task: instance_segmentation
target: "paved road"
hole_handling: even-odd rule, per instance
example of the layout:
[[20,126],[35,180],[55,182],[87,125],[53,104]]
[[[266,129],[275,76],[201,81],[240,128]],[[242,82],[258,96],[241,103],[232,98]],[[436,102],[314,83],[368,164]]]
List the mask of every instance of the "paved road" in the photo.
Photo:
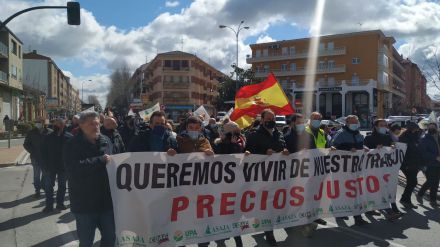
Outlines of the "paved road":
[[[18,146],[23,145],[24,141],[24,138],[19,138],[21,139],[11,139],[11,146]],[[0,148],[7,148],[8,146],[8,140],[0,140]]]
[[[77,246],[74,218],[69,210],[54,213],[49,215],[41,213],[44,205],[44,199],[33,199],[32,170],[30,165],[0,168],[0,246],[27,246],[48,247],[57,246]],[[275,231],[276,240],[280,241],[279,246],[336,246],[341,247],[364,246],[418,246],[422,247],[438,246],[440,227],[440,209],[432,209],[427,202],[414,211],[409,211],[404,218],[394,223],[387,222],[383,217],[371,217],[367,218],[373,223],[363,227],[355,227],[352,220],[344,222],[337,222],[333,219],[328,219],[328,226],[319,227],[312,238],[306,238],[300,235],[296,228]],[[243,236],[244,246],[267,246],[262,233]],[[216,246],[235,246],[233,239],[223,242],[211,243],[211,247]],[[402,193],[402,189],[399,185],[398,193]],[[96,240],[100,238],[98,234]]]

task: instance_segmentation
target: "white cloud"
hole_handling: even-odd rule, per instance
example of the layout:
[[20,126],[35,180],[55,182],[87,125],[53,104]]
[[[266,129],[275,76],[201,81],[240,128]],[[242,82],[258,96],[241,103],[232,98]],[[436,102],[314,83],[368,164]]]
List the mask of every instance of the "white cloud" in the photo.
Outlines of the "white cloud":
[[180,2],[179,4],[179,1],[166,1],[165,6],[168,7],[175,7],[179,6]]
[[[83,97],[84,100],[87,104],[88,96],[91,95],[97,95],[98,99],[103,107],[107,101],[106,95],[107,97],[107,92],[110,85],[110,77],[106,74],[95,74],[88,76],[77,77],[69,71],[62,71],[65,75],[70,77],[70,81],[75,89],[79,89],[80,99]],[[83,85],[83,90],[81,89]],[[81,93],[84,92],[84,95]]]
[[266,34],[264,35],[260,35],[256,41],[256,43],[263,43],[277,41],[268,35]]

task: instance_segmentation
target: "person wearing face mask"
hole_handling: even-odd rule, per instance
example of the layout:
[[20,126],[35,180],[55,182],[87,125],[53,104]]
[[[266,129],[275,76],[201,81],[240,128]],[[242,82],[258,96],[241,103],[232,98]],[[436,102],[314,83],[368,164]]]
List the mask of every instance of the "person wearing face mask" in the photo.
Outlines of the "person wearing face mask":
[[160,111],[156,111],[151,115],[148,128],[146,130],[142,131],[136,136],[135,136],[130,144],[129,149],[130,152],[166,152],[170,155],[176,155],[177,145],[176,139],[172,136],[171,132],[166,127],[166,122],[165,113]]
[[214,153],[209,141],[202,133],[202,122],[199,117],[192,116],[187,119],[186,124],[185,130],[181,134],[177,136],[178,152],[179,153],[203,152],[207,155],[213,155]]
[[[266,109],[261,112],[261,121],[259,127],[255,131],[250,133],[248,137],[248,141],[246,147],[247,151],[253,154],[260,154],[271,155],[276,152],[281,152],[286,155],[290,154],[287,148],[286,149],[284,138],[281,132],[276,129],[275,114],[271,109]],[[266,231],[265,234],[267,242],[272,246],[277,246],[277,243],[273,233],[273,231]]]
[[[304,123],[304,117],[300,114],[294,114],[291,120],[291,127],[289,131],[284,135],[284,139],[286,144],[286,147],[290,153],[294,153],[298,152],[302,150],[311,149],[316,149],[316,145],[314,136],[305,131],[306,127]],[[302,230],[303,235],[307,236],[311,236],[313,231],[316,229],[316,225],[312,224],[308,224],[303,226]],[[315,223],[326,225],[327,223],[324,219],[316,219]]]
[[440,141],[437,124],[431,122],[428,126],[428,130],[426,135],[421,139],[420,144],[420,149],[426,165],[427,169],[425,173],[427,179],[420,189],[417,195],[420,202],[424,195],[429,188],[430,192],[429,197],[431,206],[438,207],[437,197],[437,193],[439,185],[440,179]]
[[417,175],[419,171],[420,165],[420,160],[421,154],[419,149],[420,135],[421,132],[419,127],[415,122],[408,121],[406,125],[406,130],[399,136],[399,141],[407,145],[407,149],[404,158],[403,162],[400,169],[404,174],[406,178],[406,183],[404,191],[400,200],[400,203],[406,208],[418,209],[411,201],[411,196],[418,183],[417,180]]
[[44,177],[42,173],[42,168],[41,170],[43,160],[42,155],[43,142],[45,137],[52,132],[52,131],[43,125],[44,120],[39,119],[35,124],[35,127],[27,133],[23,146],[28,153],[29,151],[33,170],[33,182],[35,190],[34,198],[39,198],[41,194],[40,192],[43,187],[44,189]]
[[[245,146],[246,142],[245,137],[241,134],[241,130],[238,124],[232,121],[231,121],[223,125],[223,129],[222,133],[219,138],[216,139],[213,146],[215,154],[236,154],[245,152]],[[240,236],[236,236],[234,239],[237,247],[242,247],[243,245],[242,240]],[[206,242],[205,245],[206,247]]]
[[[364,141],[364,145],[370,149],[379,149],[385,146],[394,148],[394,143],[390,134],[388,130],[386,121],[383,119],[375,119],[374,124],[373,130],[371,135],[366,136]],[[403,216],[403,214],[398,208],[394,201],[391,205],[391,209],[386,209],[385,212],[386,212],[385,216],[389,221],[393,221]],[[376,211],[370,211],[365,214],[378,216],[381,214]]]
[[65,210],[64,200],[66,189],[66,177],[63,162],[63,148],[67,141],[73,137],[71,134],[65,131],[65,124],[63,119],[55,119],[53,125],[53,132],[45,138],[42,152],[43,162],[43,169],[45,185],[46,205],[42,212],[48,213],[53,211],[54,200],[53,196],[55,181],[57,179],[58,188],[56,198],[57,210]]
[[[366,151],[370,150],[364,145],[364,137],[359,131],[360,126],[358,118],[356,115],[350,115],[346,117],[346,125],[341,128],[335,135],[332,140],[330,144],[332,150],[342,150],[355,152],[363,149]],[[369,223],[363,219],[361,215],[354,215],[355,225],[361,226]],[[348,220],[348,217],[341,217],[338,219]]]
[[124,153],[126,150],[125,146],[123,142],[122,138],[117,129],[117,124],[115,119],[111,117],[105,117],[103,124],[101,127],[100,131],[101,133],[109,138],[111,142],[113,147],[113,152],[111,153],[115,154]]
[[327,139],[324,131],[320,128],[321,124],[322,116],[319,112],[313,112],[310,117],[310,121],[309,125],[306,126],[306,132],[313,136],[316,148],[326,148],[327,146]]
[[294,114],[291,119],[290,130],[284,135],[284,139],[286,143],[286,147],[290,153],[295,153],[305,149],[315,149],[316,147],[313,136],[306,132],[305,129],[306,127],[304,123],[304,117],[300,114]]
[[215,140],[220,137],[219,133],[219,129],[215,119],[214,118],[210,118],[209,120],[209,124],[206,126],[205,127],[206,131],[207,129],[209,133],[209,136],[210,144],[213,145]]
[[400,125],[396,123],[391,123],[393,124],[390,124],[389,128],[389,132],[393,142],[399,142],[399,137],[401,133],[401,129]]

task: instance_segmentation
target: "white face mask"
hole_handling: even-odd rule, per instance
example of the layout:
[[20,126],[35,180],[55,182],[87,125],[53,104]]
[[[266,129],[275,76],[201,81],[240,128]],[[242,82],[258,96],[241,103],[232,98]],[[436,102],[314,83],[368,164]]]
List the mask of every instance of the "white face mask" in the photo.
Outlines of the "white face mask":
[[350,130],[355,131],[357,131],[359,128],[359,124],[349,124],[349,126],[348,126]]
[[42,127],[42,124],[40,123],[35,123],[35,127],[39,129],[43,128]]
[[198,131],[188,131],[188,136],[193,140],[197,140],[200,134],[200,132]]

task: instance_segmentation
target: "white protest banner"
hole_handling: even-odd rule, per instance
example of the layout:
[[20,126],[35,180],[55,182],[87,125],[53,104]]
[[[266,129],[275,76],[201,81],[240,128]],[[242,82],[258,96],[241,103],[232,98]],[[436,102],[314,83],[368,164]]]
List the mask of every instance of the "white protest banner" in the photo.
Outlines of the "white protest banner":
[[127,116],[135,116],[136,115],[131,108],[127,114]]
[[320,218],[350,216],[377,209],[389,208],[391,202],[395,201],[399,169],[404,157],[406,144],[397,143],[395,149],[386,147],[377,150],[350,152],[325,149],[305,150],[288,156],[280,154],[246,156],[242,154],[206,156],[202,153],[180,154],[171,157],[164,153],[125,153],[112,156],[107,168],[114,209],[117,239],[116,246],[179,246],[228,238],[234,236],[280,228],[306,224]]
[[161,111],[161,108],[159,103],[156,103],[156,104],[149,108],[139,112],[140,117],[146,121],[148,121],[150,117],[153,113],[153,112],[157,111]]
[[93,106],[89,108],[84,110],[85,111],[80,112],[79,114],[90,112],[95,112],[95,110],[94,106]]
[[197,109],[194,112],[194,116],[201,116],[203,117],[203,121],[205,125],[209,123],[210,116],[206,109],[205,109],[203,105],[201,106]]

